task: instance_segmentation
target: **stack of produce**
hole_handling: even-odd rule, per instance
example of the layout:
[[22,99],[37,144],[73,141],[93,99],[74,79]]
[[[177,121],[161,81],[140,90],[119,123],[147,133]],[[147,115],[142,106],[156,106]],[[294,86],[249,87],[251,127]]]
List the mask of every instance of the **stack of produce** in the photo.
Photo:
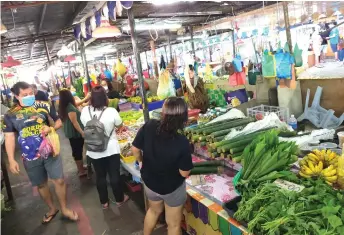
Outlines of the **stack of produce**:
[[194,168],[191,170],[190,175],[194,175],[213,174],[221,174],[223,171],[224,162],[222,161],[203,161],[205,162],[201,162],[193,163]]
[[122,120],[125,125],[132,125],[137,123],[135,122],[143,116],[143,113],[140,111],[127,111],[123,112],[120,112],[119,114]]
[[[243,118],[241,119],[228,119],[206,125],[199,125],[195,127],[192,127],[185,129],[185,133],[189,140],[194,143],[199,142],[201,146],[208,146],[212,143],[218,142],[224,139],[227,134],[234,128],[240,128],[255,120],[251,118]],[[218,157],[221,155],[216,151],[214,151],[209,153],[213,157]]]
[[252,141],[244,150],[242,155],[243,165],[240,178],[240,183],[246,183],[254,180],[258,182],[262,181],[271,180],[279,178],[295,178],[295,175],[289,171],[291,164],[295,163],[298,159],[297,155],[299,151],[298,146],[293,142],[279,142],[278,135],[276,130],[271,130],[259,136]]
[[327,184],[331,185],[336,184],[338,178],[337,171],[338,167],[338,163],[339,155],[338,155],[330,150],[315,150],[307,155],[299,162],[300,166],[300,170],[299,175],[305,178],[309,178],[313,177],[318,178],[318,177],[324,179]]
[[274,235],[281,234],[299,235],[303,234],[312,235],[344,235],[344,191],[335,191],[321,180],[304,179],[302,180],[297,179],[293,182],[306,187],[301,192],[291,191],[279,188],[276,184],[267,182],[257,185],[250,185],[249,189],[249,193],[243,195],[236,212],[233,217],[241,222],[247,222],[249,232],[256,235]]
[[136,132],[125,126],[121,128],[116,130],[116,134],[117,138],[119,141],[124,140],[129,140],[133,139],[136,135]]
[[[226,140],[221,140],[218,142],[216,142],[209,144],[208,149],[211,152],[215,153],[220,154],[221,157],[226,157],[231,159],[235,162],[241,162],[242,157],[241,157],[244,150],[246,146],[250,143],[258,136],[266,132],[269,129],[264,129],[262,130],[247,134],[236,137]],[[216,141],[218,140],[215,136],[214,140]]]
[[128,101],[133,103],[142,104],[142,98],[138,96],[134,96],[136,97],[131,97],[127,99]]

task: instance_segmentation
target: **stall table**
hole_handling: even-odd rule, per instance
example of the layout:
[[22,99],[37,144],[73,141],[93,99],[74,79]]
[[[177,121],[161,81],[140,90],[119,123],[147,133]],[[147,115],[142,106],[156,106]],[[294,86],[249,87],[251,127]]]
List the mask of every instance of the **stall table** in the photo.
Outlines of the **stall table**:
[[[223,208],[221,204],[236,196],[229,193],[226,187],[218,187],[217,191],[210,185],[192,186],[189,180],[186,180],[187,186],[188,199],[185,205],[184,216],[182,227],[191,235],[199,235],[203,234],[210,235],[235,235],[248,234],[247,230],[235,220],[229,216],[227,212]],[[213,175],[209,175],[208,177],[210,184],[218,184],[225,185],[228,187],[233,187],[231,183],[231,178]],[[134,163],[125,163],[121,161],[122,167],[134,176],[141,178],[141,174],[135,167]]]

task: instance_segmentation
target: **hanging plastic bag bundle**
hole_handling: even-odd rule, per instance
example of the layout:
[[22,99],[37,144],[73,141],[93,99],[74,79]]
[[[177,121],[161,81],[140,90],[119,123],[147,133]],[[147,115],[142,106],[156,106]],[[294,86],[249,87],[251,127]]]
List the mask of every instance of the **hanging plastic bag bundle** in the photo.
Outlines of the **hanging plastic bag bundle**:
[[50,133],[46,136],[46,138],[49,142],[52,148],[52,152],[54,157],[58,156],[60,153],[60,144],[59,137],[54,128],[52,127],[50,127],[51,129]]
[[157,92],[157,94],[160,99],[164,99],[168,97],[175,96],[176,94],[173,81],[172,80],[170,77],[170,74],[168,70],[163,70],[160,74],[159,78],[159,82]]
[[297,43],[296,42],[294,49],[294,55],[295,63],[295,67],[302,67],[303,63],[302,56],[302,50],[299,48]]
[[262,69],[263,77],[268,78],[275,78],[276,76],[276,64],[275,59],[273,54],[267,50],[265,50],[262,57]]
[[238,55],[233,59],[233,63],[232,61],[235,71],[236,72],[242,72],[242,68],[243,69],[240,55]]

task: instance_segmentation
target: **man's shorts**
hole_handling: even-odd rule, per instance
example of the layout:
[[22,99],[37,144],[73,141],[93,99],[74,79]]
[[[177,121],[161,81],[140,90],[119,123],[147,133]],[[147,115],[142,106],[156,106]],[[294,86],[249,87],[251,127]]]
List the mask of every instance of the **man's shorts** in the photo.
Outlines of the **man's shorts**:
[[32,186],[38,186],[43,184],[48,181],[48,177],[51,179],[63,179],[63,173],[62,160],[60,156],[55,157],[49,156],[51,157],[45,158],[42,157],[32,161],[23,160],[23,163],[26,170],[29,178],[31,182]]
[[321,52],[323,53],[327,53],[327,45],[321,45]]
[[172,193],[164,195],[159,195],[161,194],[156,193],[151,190],[146,186],[145,185],[145,190],[147,198],[152,201],[164,201],[168,206],[172,207],[176,207],[184,205],[186,201],[187,197],[186,187],[186,183],[184,182],[183,184],[174,191]]
[[330,44],[331,46],[332,52],[334,53],[338,51],[338,49],[337,44]]

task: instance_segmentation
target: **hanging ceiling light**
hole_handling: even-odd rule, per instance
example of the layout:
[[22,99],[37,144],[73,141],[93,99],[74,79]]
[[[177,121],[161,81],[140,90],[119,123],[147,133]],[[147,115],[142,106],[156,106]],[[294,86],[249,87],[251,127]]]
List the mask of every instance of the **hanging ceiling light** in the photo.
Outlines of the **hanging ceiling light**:
[[324,13],[323,13],[319,15],[318,18],[319,19],[323,19],[327,17]]
[[2,23],[1,24],[1,29],[0,34],[6,33],[7,31],[7,30],[6,26]]
[[61,51],[60,49],[57,53],[58,58],[59,57],[73,55],[74,53],[72,50],[67,47],[68,46],[63,45],[61,49]]
[[[137,24],[136,26],[135,24],[135,29],[138,30],[156,30],[173,29],[178,29],[182,27],[182,25],[180,24]],[[131,30],[130,29],[129,25],[127,25],[122,28],[125,31]]]
[[12,67],[17,66],[22,64],[22,62],[14,59],[12,56],[8,56],[6,61],[3,63],[1,63],[2,67],[10,67],[8,68]]
[[343,14],[339,11],[337,10],[331,15],[334,16],[339,16]]
[[76,58],[72,55],[67,56],[64,60],[64,62],[70,62],[76,60]]
[[109,21],[106,17],[102,17],[100,27],[96,28],[92,33],[92,37],[97,38],[102,38],[117,37],[121,36],[121,32],[118,27],[110,25],[109,22]]

